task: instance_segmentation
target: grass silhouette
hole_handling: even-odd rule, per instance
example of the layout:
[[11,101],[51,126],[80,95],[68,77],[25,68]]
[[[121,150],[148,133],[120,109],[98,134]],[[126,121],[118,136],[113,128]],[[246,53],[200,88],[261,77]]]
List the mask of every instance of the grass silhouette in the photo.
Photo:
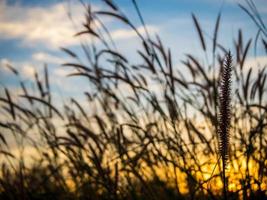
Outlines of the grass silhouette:
[[[61,65],[62,69],[71,68],[68,78],[76,77],[87,80],[89,84],[84,87],[84,96],[87,102],[80,102],[75,96],[61,102],[55,102],[53,94],[51,90],[49,72],[46,65],[42,74],[35,73],[34,79],[35,91],[28,87],[14,67],[8,66],[20,82],[21,94],[15,95],[11,88],[5,88],[0,97],[2,117],[0,123],[0,153],[1,157],[0,192],[0,199],[117,199],[224,199],[266,199],[267,181],[267,132],[266,65],[257,69],[252,66],[247,69],[246,64],[252,40],[244,41],[241,29],[230,52],[218,40],[221,15],[219,12],[215,25],[212,41],[212,50],[208,48],[205,35],[196,16],[192,14],[192,22],[195,26],[205,59],[198,59],[194,53],[186,54],[181,68],[174,67],[171,50],[165,46],[159,36],[152,37],[147,28],[136,1],[132,1],[141,22],[145,30],[145,34],[135,27],[129,18],[113,1],[103,0],[108,9],[95,12],[90,5],[86,5],[86,23],[75,37],[85,36],[98,42],[87,43],[83,40],[80,46],[87,60],[82,62],[79,54],[70,49],[61,48],[72,60]],[[138,60],[134,63],[124,54],[118,50],[107,27],[103,21],[103,17],[108,17],[126,25],[134,31],[141,45],[137,50]],[[30,159],[26,148],[30,148],[35,152]],[[9,141],[13,137],[17,151]],[[208,54],[213,58],[211,62],[206,59]],[[223,164],[215,167],[220,158]],[[266,47],[266,36],[261,41]],[[231,83],[234,95],[230,95]],[[228,142],[231,129],[231,144]]]
[[227,199],[227,186],[225,173],[226,167],[227,162],[229,154],[229,140],[230,136],[231,112],[231,104],[230,106],[231,98],[231,81],[232,61],[232,57],[230,51],[226,56],[223,67],[222,66],[220,77],[220,82],[219,103],[219,111],[220,109],[219,116],[219,127],[218,131],[219,137],[219,149],[222,162],[223,172],[223,179],[224,195],[224,199]]

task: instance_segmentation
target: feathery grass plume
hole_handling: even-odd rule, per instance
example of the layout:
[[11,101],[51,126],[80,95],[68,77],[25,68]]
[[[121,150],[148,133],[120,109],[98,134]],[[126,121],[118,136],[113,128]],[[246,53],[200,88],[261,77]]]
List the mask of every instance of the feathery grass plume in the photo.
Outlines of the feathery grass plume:
[[226,188],[226,183],[225,170],[227,162],[228,156],[230,131],[231,105],[230,106],[231,100],[231,82],[232,60],[232,56],[230,50],[226,55],[224,65],[222,65],[222,68],[220,72],[220,78],[219,99],[219,125],[218,129],[219,143],[219,150],[222,161],[223,169],[224,195],[224,199],[227,199]]
[[229,135],[230,123],[231,113],[230,108],[231,108],[230,104],[231,98],[231,81],[232,61],[232,56],[230,52],[231,51],[229,51],[226,56],[224,65],[222,67],[220,77],[219,101],[219,112],[220,110],[219,119],[219,128],[218,132],[219,138],[219,148],[220,154],[223,160],[227,162],[228,156]]

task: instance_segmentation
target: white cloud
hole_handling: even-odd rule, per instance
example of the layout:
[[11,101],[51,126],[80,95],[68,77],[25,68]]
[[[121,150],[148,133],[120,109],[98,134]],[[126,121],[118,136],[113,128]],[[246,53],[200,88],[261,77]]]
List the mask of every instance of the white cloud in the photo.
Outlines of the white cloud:
[[[5,0],[0,2],[0,37],[7,39],[13,39],[17,38],[22,39],[24,45],[26,46],[43,45],[47,47],[52,48],[58,47],[63,45],[66,46],[74,45],[80,43],[77,39],[73,37],[76,31],[71,21],[67,15],[67,8],[64,3],[60,3],[52,5],[48,7],[24,7],[18,4],[12,5],[8,5]],[[84,8],[83,8],[78,4],[72,4],[72,11],[73,17],[80,25],[83,19]]]
[[22,64],[21,67],[21,72],[23,76],[23,77],[31,79],[34,77],[35,71],[35,67],[33,65],[25,63],[26,64]]
[[50,54],[43,52],[36,52],[38,53],[34,53],[32,56],[33,60],[45,63],[60,64],[64,63],[64,60],[58,56],[54,56]]
[[[253,68],[256,69],[254,68],[262,69],[262,68],[267,66],[267,56],[259,56],[255,57],[250,57],[245,60],[244,67],[245,70],[249,70],[249,68]],[[254,72],[257,72],[257,70],[254,70]]]
[[13,65],[11,61],[5,58],[4,58],[0,60],[0,64],[1,70],[2,70],[6,73],[11,73],[11,69],[10,71],[7,66],[12,66]]
[[[258,72],[265,67],[267,67],[267,56],[256,56],[258,57],[250,56],[252,57],[247,57],[244,63],[243,70],[244,74],[248,73],[249,69],[252,68],[252,76],[258,76]],[[207,75],[211,78],[214,76],[213,72],[212,71]],[[216,69],[219,70],[219,66],[220,65],[216,66]],[[219,73],[217,70],[216,74],[219,75]]]
[[11,66],[11,63],[8,59],[4,58],[0,60],[1,66],[8,65],[10,64]]
[[[21,39],[24,46],[37,47],[43,46],[50,49],[55,49],[64,46],[80,45],[80,41],[78,37],[74,37],[75,34],[83,29],[81,26],[84,19],[85,9],[79,4],[71,4],[71,10],[72,18],[75,22],[75,24],[72,23],[68,16],[68,8],[66,4],[62,3],[53,4],[48,7],[26,7],[19,4],[9,5],[7,4],[6,0],[2,0],[0,3],[0,37],[3,39]],[[111,34],[114,40],[121,39],[127,39],[136,37],[136,33],[132,30],[126,29],[121,29],[117,30],[114,30]],[[154,26],[147,26],[149,32],[156,32],[157,28]],[[144,28],[140,27],[138,29],[142,35],[145,33]],[[105,23],[109,23],[111,19],[104,19]],[[92,9],[99,9],[95,5]],[[36,58],[40,58],[40,56]]]
[[12,62],[5,58],[4,58],[0,60],[0,73],[4,72],[8,76],[10,76],[12,73],[10,69],[8,69],[7,65],[9,65],[13,68],[18,71],[20,75],[24,78],[32,79],[36,70],[36,67],[32,64],[29,63],[31,62]]
[[63,68],[58,68],[54,70],[54,75],[60,78],[64,78],[65,77],[72,72],[74,72],[74,71],[69,69]]

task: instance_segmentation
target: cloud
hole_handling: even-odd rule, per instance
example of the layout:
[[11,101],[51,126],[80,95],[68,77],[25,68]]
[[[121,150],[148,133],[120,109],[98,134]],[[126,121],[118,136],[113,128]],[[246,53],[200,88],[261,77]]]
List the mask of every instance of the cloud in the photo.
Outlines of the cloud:
[[29,62],[22,61],[20,62],[12,62],[6,58],[4,58],[0,60],[0,73],[2,73],[2,72],[6,74],[6,76],[11,76],[13,74],[9,68],[8,65],[15,69],[23,78],[32,79],[34,76],[35,71],[37,70],[35,66]]
[[11,73],[11,70],[7,68],[9,67],[7,66],[12,66],[12,62],[9,60],[5,58],[1,58],[3,59],[0,59],[0,66],[2,71],[3,69],[4,73],[9,73],[7,74]]
[[70,69],[62,68],[58,68],[54,70],[54,75],[58,77],[59,78],[61,78],[68,77],[66,76],[72,72],[77,72],[75,71]]
[[[0,38],[5,39],[19,39],[22,41],[22,45],[28,47],[45,47],[51,49],[56,49],[62,46],[67,47],[81,44],[79,38],[73,36],[84,28],[81,27],[84,18],[84,8],[79,4],[73,4],[70,6],[73,22],[69,19],[67,4],[61,3],[54,4],[47,7],[27,7],[17,4],[9,5],[6,0],[0,1]],[[114,40],[119,39],[128,39],[136,36],[136,34],[133,30],[125,29],[111,31]],[[149,32],[154,32],[158,29],[154,26],[147,26]],[[137,29],[144,35],[145,30],[141,27]],[[104,19],[106,24],[112,21],[109,19]],[[93,6],[94,11],[99,7]],[[97,27],[99,24],[95,23]]]
[[23,63],[21,66],[21,73],[23,76],[23,77],[31,79],[33,78],[36,71],[34,66],[30,64],[26,63]]
[[[262,68],[267,66],[267,56],[259,56],[255,57],[250,57],[245,60],[244,67],[245,70],[250,70],[248,69],[253,68],[256,69],[254,68],[262,69]],[[256,70],[254,70],[254,72],[259,72]]]
[[60,64],[64,63],[65,61],[64,59],[59,57],[60,56],[54,56],[50,54],[43,52],[36,52],[38,53],[34,53],[32,56],[33,60],[45,63]]
[[[16,39],[18,38],[22,40],[23,45],[27,46],[42,45],[51,48],[55,48],[63,45],[66,46],[74,45],[80,42],[72,36],[78,31],[76,31],[70,19],[68,18],[66,4],[62,3],[58,3],[47,7],[28,7],[22,6],[18,4],[10,5],[9,6],[5,0],[0,2],[0,37],[4,39]],[[83,8],[78,4],[73,4],[71,7],[73,17],[80,25],[83,19],[84,8]]]

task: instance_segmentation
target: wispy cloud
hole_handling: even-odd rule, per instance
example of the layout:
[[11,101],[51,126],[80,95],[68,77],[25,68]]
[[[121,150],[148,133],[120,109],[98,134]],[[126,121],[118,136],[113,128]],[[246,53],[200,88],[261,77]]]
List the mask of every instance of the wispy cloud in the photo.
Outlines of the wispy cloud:
[[[72,19],[76,21],[75,25],[78,25],[77,29],[68,17],[68,9],[66,4],[62,3],[53,4],[48,7],[26,7],[19,4],[9,5],[6,0],[0,1],[0,39],[20,39],[22,45],[29,47],[38,47],[40,46],[51,49],[55,49],[61,46],[68,46],[79,45],[80,42],[78,38],[73,36],[81,30],[81,26],[84,19],[84,8],[79,4],[75,4],[71,5]],[[114,39],[127,39],[137,36],[133,30],[123,29],[112,31],[111,34]],[[152,26],[148,26],[149,31],[156,32],[156,27]],[[144,28],[139,28],[140,33],[144,33]],[[38,54],[37,59],[43,56],[39,55]]]
[[21,72],[23,76],[23,77],[31,79],[34,77],[35,71],[35,67],[32,65],[28,63],[23,63],[21,67]]
[[[266,67],[267,63],[267,56],[258,56],[256,57],[250,57],[245,61],[244,65],[244,69],[249,70],[249,68],[252,68],[250,67],[254,68],[263,69],[261,68]],[[254,72],[257,72],[257,70],[254,70]]]
[[38,53],[34,53],[32,56],[32,59],[36,61],[50,64],[61,64],[65,62],[67,60],[64,60],[64,59],[57,56],[54,56],[50,54],[43,52],[36,52]]
[[[66,5],[62,3],[55,4],[48,7],[26,7],[18,4],[12,5],[8,5],[5,0],[0,2],[0,37],[3,39],[21,39],[24,46],[28,46],[43,45],[46,47],[53,48],[61,46],[63,43],[65,46],[74,45],[80,42],[74,39],[73,36],[76,32],[72,23],[70,19],[68,18]],[[80,23],[83,19],[83,8],[78,4],[73,4],[72,9],[73,18]]]
[[12,72],[9,68],[8,65],[15,69],[22,77],[22,78],[31,79],[34,77],[34,74],[37,69],[34,65],[29,62],[25,61],[17,62],[12,62],[6,58],[2,58],[1,60],[0,58],[0,73],[4,73],[5,74],[9,77],[10,75],[11,77],[13,73]]
[[12,62],[9,60],[5,58],[1,59],[0,60],[0,68],[2,72],[3,70],[3,72],[8,74],[11,73],[11,70],[7,68],[9,67],[6,66],[10,65],[8,66],[12,66]]

